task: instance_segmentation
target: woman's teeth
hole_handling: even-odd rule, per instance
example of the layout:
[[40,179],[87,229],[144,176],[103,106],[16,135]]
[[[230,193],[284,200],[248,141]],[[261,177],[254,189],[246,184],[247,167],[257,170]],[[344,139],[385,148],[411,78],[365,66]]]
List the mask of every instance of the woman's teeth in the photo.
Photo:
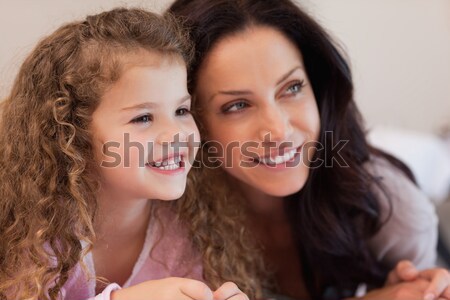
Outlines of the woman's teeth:
[[257,160],[264,164],[269,165],[276,165],[287,162],[293,159],[296,153],[297,153],[297,149],[294,149],[290,151],[283,154],[285,155],[270,157],[260,158]]
[[149,162],[146,164],[156,168],[157,168],[161,170],[174,170],[178,169],[182,167],[182,160],[180,156],[176,156],[178,157],[175,157],[158,162]]

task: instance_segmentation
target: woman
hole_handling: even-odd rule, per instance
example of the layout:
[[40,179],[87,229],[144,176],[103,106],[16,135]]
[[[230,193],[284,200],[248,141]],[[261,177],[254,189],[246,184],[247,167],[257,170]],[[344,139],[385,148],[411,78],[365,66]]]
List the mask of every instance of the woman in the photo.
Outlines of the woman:
[[[432,206],[415,185],[411,172],[400,161],[372,147],[367,143],[360,115],[353,99],[353,84],[348,64],[325,31],[312,19],[289,0],[191,0],[177,0],[168,11],[185,19],[196,47],[196,56],[190,71],[190,90],[205,144],[202,161],[208,165],[197,170],[205,179],[203,187],[196,192],[204,197],[205,209],[218,212],[226,206],[242,211],[240,220],[261,247],[266,264],[272,273],[272,289],[296,299],[334,299],[352,296],[360,283],[373,287],[382,287],[388,272],[402,259],[408,259],[420,268],[428,268],[434,265],[436,241],[436,216]],[[443,269],[424,272],[415,284],[399,284],[372,291],[365,298],[386,298],[433,299],[448,286],[448,273]],[[393,272],[389,277],[418,278]],[[217,241],[217,248],[226,247],[226,243]],[[431,286],[424,278],[432,279]]]

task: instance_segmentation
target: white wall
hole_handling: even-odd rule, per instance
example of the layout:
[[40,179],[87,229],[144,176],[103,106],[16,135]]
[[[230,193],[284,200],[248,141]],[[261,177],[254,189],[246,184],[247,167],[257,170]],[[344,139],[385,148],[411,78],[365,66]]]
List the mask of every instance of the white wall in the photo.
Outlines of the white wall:
[[310,11],[345,45],[353,66],[356,89],[356,99],[367,120],[369,125],[382,124],[434,132],[445,125],[450,126],[450,0],[311,0],[307,3]]
[[[354,72],[356,91],[356,98],[369,126],[381,124],[433,132],[437,131],[445,125],[450,126],[450,0],[299,0],[305,7],[342,42],[350,56]],[[50,33],[62,23],[81,17],[88,13],[94,13],[120,5],[136,5],[161,11],[172,1],[166,0],[137,1],[101,0],[90,1],[86,0],[0,0],[0,98],[4,98],[7,94],[14,76],[24,57],[42,36]]]

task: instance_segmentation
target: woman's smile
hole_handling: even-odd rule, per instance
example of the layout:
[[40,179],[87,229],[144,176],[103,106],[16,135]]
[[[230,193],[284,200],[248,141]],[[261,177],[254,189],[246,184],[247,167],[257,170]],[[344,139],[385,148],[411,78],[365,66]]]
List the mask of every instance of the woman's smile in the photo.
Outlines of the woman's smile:
[[273,196],[286,196],[298,191],[304,186],[309,174],[309,164],[316,148],[311,147],[318,138],[320,130],[320,118],[315,97],[304,66],[302,55],[296,46],[280,32],[270,27],[254,26],[218,42],[207,56],[199,70],[197,92],[199,104],[203,112],[200,117],[205,128],[207,140],[213,140],[222,145],[239,145],[224,152],[223,158],[226,172],[244,184]]

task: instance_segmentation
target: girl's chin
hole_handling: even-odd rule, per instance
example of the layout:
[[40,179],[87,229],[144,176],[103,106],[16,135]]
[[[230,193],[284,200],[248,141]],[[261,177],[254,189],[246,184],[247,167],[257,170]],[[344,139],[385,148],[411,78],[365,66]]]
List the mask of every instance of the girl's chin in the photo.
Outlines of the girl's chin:
[[165,201],[173,201],[178,199],[182,197],[185,191],[184,187],[183,189],[171,190],[169,194],[168,191],[167,191],[160,193],[152,195],[153,196],[149,199],[155,199]]
[[162,197],[158,199],[160,200],[165,201],[173,201],[178,199],[181,198],[184,193],[177,193],[179,194],[175,194],[167,195],[166,197]]

